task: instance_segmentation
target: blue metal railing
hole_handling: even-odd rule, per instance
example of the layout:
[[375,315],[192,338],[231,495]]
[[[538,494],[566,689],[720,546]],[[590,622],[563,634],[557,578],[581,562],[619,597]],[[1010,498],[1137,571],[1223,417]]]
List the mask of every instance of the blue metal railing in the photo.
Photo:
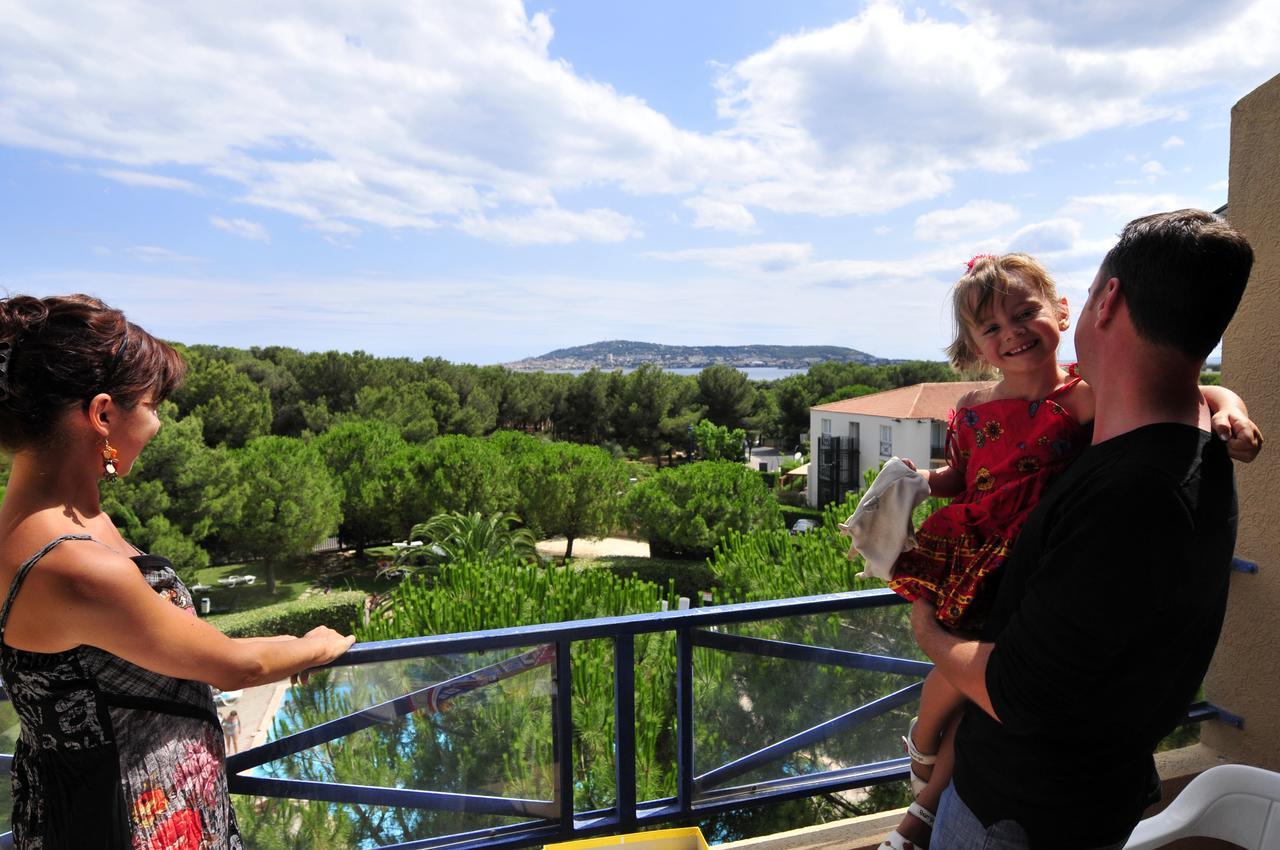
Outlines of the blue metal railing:
[[[727,782],[916,699],[922,684],[918,682],[701,774],[694,775],[693,651],[695,647],[918,677],[925,675],[932,666],[920,661],[710,631],[721,626],[897,605],[901,598],[886,589],[809,597],[362,644],[355,646],[333,666],[346,667],[472,652],[535,647],[511,658],[281,738],[228,758],[231,790],[236,793],[340,803],[407,807],[530,818],[514,825],[385,845],[390,850],[417,850],[447,845],[451,848],[522,847],[712,814],[732,808],[846,789],[906,777],[907,759],[901,758],[733,787]],[[408,789],[383,788],[250,775],[246,771],[420,709],[434,710],[456,695],[547,664],[554,664],[552,731],[556,753],[555,792],[549,801]],[[613,643],[616,803],[608,809],[575,813],[573,765],[568,750],[573,739],[570,648],[574,642],[604,639]],[[635,719],[635,637],[664,632],[675,633],[676,671],[676,797],[637,801]]]
[[[918,699],[922,684],[918,681],[704,772],[695,774],[694,648],[922,678],[933,666],[917,660],[735,634],[718,630],[722,626],[870,609],[900,604],[902,599],[887,589],[779,600],[359,644],[330,667],[349,667],[457,654],[520,648],[519,654],[227,757],[231,792],[256,796],[504,816],[526,819],[510,825],[383,845],[383,850],[517,848],[711,815],[727,810],[866,786],[907,777],[909,760],[903,757],[736,785],[732,781]],[[254,769],[417,711],[437,712],[455,697],[547,665],[552,669],[552,742],[555,764],[552,800],[542,800],[348,784],[254,775]],[[571,700],[573,673],[570,649],[574,642],[605,639],[613,642],[616,803],[607,809],[575,812],[572,748],[575,729]],[[637,801],[635,705],[635,637],[665,632],[675,634],[675,797]],[[1217,708],[1201,702],[1191,708],[1189,723],[1220,716]],[[12,757],[0,755],[0,767],[6,770]]]

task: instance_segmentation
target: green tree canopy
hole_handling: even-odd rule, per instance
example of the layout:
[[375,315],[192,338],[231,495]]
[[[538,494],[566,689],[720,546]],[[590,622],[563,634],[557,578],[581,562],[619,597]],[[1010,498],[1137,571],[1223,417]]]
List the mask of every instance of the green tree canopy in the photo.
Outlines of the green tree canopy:
[[269,592],[275,593],[274,566],[281,561],[309,553],[315,545],[337,530],[342,517],[340,491],[319,453],[314,447],[298,439],[270,436],[254,439],[237,453],[246,487],[246,497],[239,532],[245,547],[264,559]]
[[741,463],[745,460],[745,449],[746,435],[744,430],[740,428],[731,429],[727,427],[714,424],[710,419],[703,419],[694,426],[694,437],[699,457],[703,460],[720,460]]
[[371,386],[360,389],[356,395],[355,414],[359,418],[383,421],[396,426],[404,440],[411,442],[425,442],[437,436],[459,414],[458,394],[444,381],[433,378],[423,381],[412,381],[394,386]]
[[511,459],[520,495],[519,509],[526,523],[541,536],[562,535],[566,537],[565,559],[571,558],[574,541],[580,537],[603,537],[613,528],[629,475],[624,465],[601,448],[565,443],[541,443],[536,449],[520,453]]
[[756,391],[744,372],[730,366],[717,364],[704,369],[697,375],[698,401],[705,409],[706,418],[731,428],[741,427],[752,412],[755,403]]
[[739,464],[723,461],[706,461],[667,469],[633,486],[624,503],[625,514],[634,520],[640,533],[659,554],[674,552],[704,555],[733,531],[747,532],[757,528],[781,527],[782,521],[778,506],[759,474]]
[[396,427],[388,423],[367,421],[349,421],[336,426],[315,439],[313,445],[334,477],[341,493],[342,522],[338,532],[342,540],[354,544],[359,556],[370,543],[391,540],[403,531],[397,525],[395,512],[388,509],[393,502],[396,490],[407,475],[405,443]]
[[249,440],[269,433],[273,416],[269,391],[227,361],[196,356],[189,357],[190,372],[185,383],[173,396],[182,415],[194,414],[203,423],[203,439],[210,446],[225,444],[234,448],[242,446]]
[[512,511],[516,506],[517,492],[503,455],[489,440],[450,434],[424,444],[406,446],[404,464],[407,471],[398,489],[389,511],[398,514],[399,527],[405,529],[437,514],[449,512],[491,514]]

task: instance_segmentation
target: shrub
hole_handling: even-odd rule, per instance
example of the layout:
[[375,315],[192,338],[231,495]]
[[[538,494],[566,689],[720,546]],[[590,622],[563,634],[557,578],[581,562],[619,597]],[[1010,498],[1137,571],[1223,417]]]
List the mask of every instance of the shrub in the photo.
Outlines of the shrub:
[[651,583],[664,588],[672,585],[677,596],[687,597],[697,602],[702,591],[711,590],[719,585],[715,575],[704,559],[695,560],[626,556],[614,556],[594,559],[587,562],[579,562],[578,566],[596,569],[607,569],[619,578],[629,578]]
[[704,556],[733,531],[746,532],[756,529],[781,528],[781,519],[776,501],[765,487],[758,473],[739,464],[723,461],[706,461],[666,469],[646,480],[639,482],[628,492],[623,514],[634,518],[641,536],[648,540],[654,555]]
[[300,636],[320,625],[325,625],[347,634],[363,621],[366,595],[359,591],[345,591],[309,597],[247,611],[209,617],[207,621],[231,637],[252,637],[288,634]]

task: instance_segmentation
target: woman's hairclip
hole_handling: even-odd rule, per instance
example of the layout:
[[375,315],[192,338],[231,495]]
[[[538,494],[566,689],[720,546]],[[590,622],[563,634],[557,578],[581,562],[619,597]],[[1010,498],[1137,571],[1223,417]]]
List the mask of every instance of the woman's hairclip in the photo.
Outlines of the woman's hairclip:
[[984,258],[990,258],[995,259],[998,255],[990,254],[977,254],[970,259],[967,263],[966,269],[966,273],[972,272],[973,268],[977,261]]

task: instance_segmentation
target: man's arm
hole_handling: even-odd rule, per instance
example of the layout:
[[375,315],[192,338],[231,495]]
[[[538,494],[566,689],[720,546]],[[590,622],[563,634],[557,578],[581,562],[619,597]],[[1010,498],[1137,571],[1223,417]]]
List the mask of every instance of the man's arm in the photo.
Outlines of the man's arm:
[[993,644],[958,637],[944,629],[936,620],[936,607],[921,598],[912,603],[911,622],[918,644],[952,686],[996,720],[1000,720],[991,702],[986,683],[986,671]]

